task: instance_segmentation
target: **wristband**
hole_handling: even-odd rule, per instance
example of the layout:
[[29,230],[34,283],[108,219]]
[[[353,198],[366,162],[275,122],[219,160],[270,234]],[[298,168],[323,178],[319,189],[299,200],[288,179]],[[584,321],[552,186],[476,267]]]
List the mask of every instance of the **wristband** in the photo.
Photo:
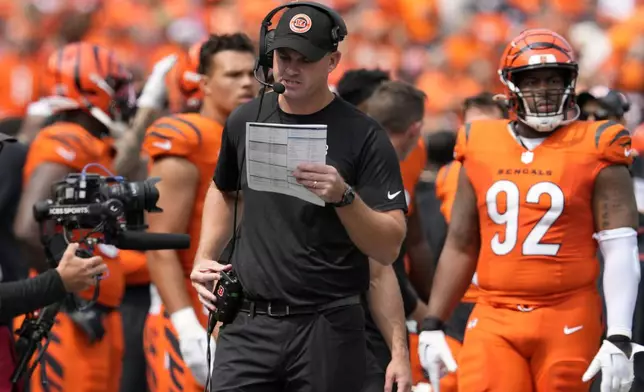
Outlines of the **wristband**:
[[431,317],[427,317],[421,322],[420,329],[422,331],[430,331],[443,330],[445,325],[444,322],[437,317],[429,316]]

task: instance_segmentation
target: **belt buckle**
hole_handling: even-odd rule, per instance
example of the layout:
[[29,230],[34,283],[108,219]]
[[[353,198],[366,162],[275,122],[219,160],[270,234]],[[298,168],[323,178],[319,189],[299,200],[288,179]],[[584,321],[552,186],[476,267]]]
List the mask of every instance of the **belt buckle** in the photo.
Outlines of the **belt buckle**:
[[273,312],[272,305],[271,301],[268,304],[267,315],[271,316],[272,317],[278,317],[289,316],[290,314],[290,309],[289,305],[286,305],[285,308],[284,312]]

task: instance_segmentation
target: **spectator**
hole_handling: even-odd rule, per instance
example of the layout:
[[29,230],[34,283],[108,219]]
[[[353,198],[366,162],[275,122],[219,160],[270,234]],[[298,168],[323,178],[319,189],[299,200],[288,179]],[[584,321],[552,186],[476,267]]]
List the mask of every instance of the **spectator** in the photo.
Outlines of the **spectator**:
[[579,119],[593,121],[610,120],[621,123],[625,125],[625,114],[630,110],[630,103],[627,97],[622,93],[604,86],[598,86],[580,93],[576,99],[581,111]]

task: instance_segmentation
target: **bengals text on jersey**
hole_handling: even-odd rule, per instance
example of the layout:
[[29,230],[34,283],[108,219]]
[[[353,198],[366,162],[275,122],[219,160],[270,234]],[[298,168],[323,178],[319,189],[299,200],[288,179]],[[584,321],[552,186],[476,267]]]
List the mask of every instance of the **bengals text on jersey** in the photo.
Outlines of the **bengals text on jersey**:
[[[537,147],[527,150],[517,138],[508,120],[482,120],[465,125],[458,133],[455,155],[462,165],[476,195],[481,242],[477,270],[479,291],[476,305],[470,317],[463,346],[459,355],[458,388],[463,391],[496,390],[532,390],[533,386],[538,390],[583,390],[589,387],[580,379],[598,350],[603,327],[601,320],[602,306],[596,289],[599,267],[596,257],[597,246],[593,238],[595,226],[592,201],[596,175],[609,165],[630,165],[633,158],[630,135],[621,125],[613,122],[574,122],[558,129],[543,139]],[[503,363],[502,375],[492,365]]]

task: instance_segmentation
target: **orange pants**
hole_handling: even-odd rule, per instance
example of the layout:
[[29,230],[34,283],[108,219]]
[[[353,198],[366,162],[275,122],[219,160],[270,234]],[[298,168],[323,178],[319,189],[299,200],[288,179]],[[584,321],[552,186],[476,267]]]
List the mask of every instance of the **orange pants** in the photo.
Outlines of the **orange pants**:
[[591,385],[580,380],[599,348],[603,327],[601,319],[601,304],[597,292],[589,291],[577,293],[553,305],[528,307],[480,303],[476,305],[470,317],[463,346],[459,356],[458,384],[459,392],[501,392],[514,391],[529,392],[588,391]]
[[[169,392],[174,391],[193,392],[200,392],[204,391],[204,386],[199,384],[192,375],[190,370],[183,361],[180,352],[178,336],[158,296],[153,289],[150,312],[147,317],[144,329],[143,341],[147,365],[147,379],[150,392]],[[207,317],[203,311],[203,306],[199,303],[196,293],[190,288],[193,306],[203,326],[207,325]],[[214,347],[211,347],[211,355],[214,355]]]
[[93,343],[89,342],[85,333],[79,329],[65,313],[59,313],[51,332],[49,345],[43,357],[48,387],[43,387],[41,377],[41,364],[37,366],[30,380],[30,392],[47,391],[86,392],[119,392],[123,348],[122,320],[119,311],[113,311],[105,315],[103,322],[106,333],[101,340]]
[[[457,372],[447,374],[441,378],[440,383],[440,392],[458,392],[458,381],[457,383],[458,369]],[[461,342],[449,336],[446,336],[446,340],[453,357],[459,365],[459,357],[461,350],[462,346]]]

